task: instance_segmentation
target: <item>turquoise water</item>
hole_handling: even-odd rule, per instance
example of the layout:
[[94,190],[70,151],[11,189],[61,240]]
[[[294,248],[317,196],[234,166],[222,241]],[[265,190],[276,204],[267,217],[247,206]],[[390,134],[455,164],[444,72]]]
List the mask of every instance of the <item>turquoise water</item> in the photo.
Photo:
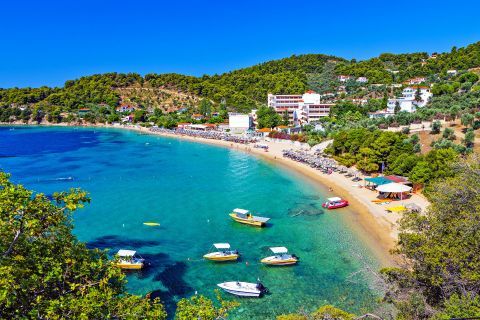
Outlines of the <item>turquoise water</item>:
[[[235,280],[253,282],[259,277],[270,290],[270,294],[261,299],[239,299],[241,305],[231,317],[235,319],[274,319],[277,314],[297,311],[302,308],[310,311],[321,304],[330,303],[353,312],[372,307],[376,294],[369,288],[370,280],[360,275],[351,275],[367,263],[375,268],[379,266],[372,253],[356,233],[346,226],[345,221],[349,213],[347,209],[325,212],[321,210],[322,192],[311,183],[292,173],[244,152],[225,148],[113,129],[57,128],[34,127],[9,129],[0,126],[0,169],[12,173],[12,180],[47,195],[73,187],[81,187],[89,192],[92,200],[90,205],[75,214],[75,232],[79,239],[88,243],[89,247],[110,248],[112,253],[121,248],[136,250],[153,265],[142,272],[131,272],[128,276],[128,288],[130,292],[140,294],[155,291],[171,311],[178,299],[198,293],[212,296],[216,283]],[[280,268],[259,265],[259,258],[269,255],[268,246],[286,246],[302,260],[297,266]],[[216,264],[201,259],[214,242],[228,242],[243,255],[238,263]],[[235,224],[227,215],[235,207],[247,208],[272,218],[270,227],[261,229]],[[160,222],[161,226],[157,228],[143,226],[146,221]]]

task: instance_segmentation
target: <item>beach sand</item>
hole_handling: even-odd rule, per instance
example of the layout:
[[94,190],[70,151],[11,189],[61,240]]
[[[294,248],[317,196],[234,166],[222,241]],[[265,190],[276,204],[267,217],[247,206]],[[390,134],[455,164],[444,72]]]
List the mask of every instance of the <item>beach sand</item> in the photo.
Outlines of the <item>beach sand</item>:
[[349,201],[351,214],[345,220],[359,235],[373,251],[382,265],[387,266],[395,265],[398,258],[391,254],[398,238],[398,231],[397,222],[401,217],[401,213],[389,213],[384,209],[390,206],[412,203],[419,205],[424,210],[430,203],[421,195],[415,194],[409,199],[381,205],[370,202],[377,197],[377,192],[358,187],[364,182],[355,182],[339,173],[325,174],[302,163],[283,157],[282,151],[286,149],[301,149],[299,146],[290,141],[261,141],[269,147],[268,152],[252,146],[225,141],[208,139],[183,135],[170,134],[162,132],[153,132],[146,128],[138,126],[108,125],[91,125],[91,127],[99,127],[125,129],[147,134],[184,139],[190,141],[226,147],[245,152],[261,157],[269,162],[297,172],[306,178],[316,183],[317,187],[325,194],[342,197]]

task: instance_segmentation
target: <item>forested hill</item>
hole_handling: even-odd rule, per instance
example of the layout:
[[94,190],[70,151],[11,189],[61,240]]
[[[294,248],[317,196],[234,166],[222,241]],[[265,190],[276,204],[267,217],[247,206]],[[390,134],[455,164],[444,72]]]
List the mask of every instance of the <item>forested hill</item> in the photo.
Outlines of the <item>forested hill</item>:
[[[430,56],[426,53],[398,54],[383,54],[376,58],[358,62],[354,60],[348,61],[342,58],[318,54],[307,54],[271,61],[219,75],[196,77],[177,74],[148,74],[143,77],[135,73],[123,74],[111,73],[88,76],[75,80],[68,80],[62,88],[22,88],[0,89],[0,106],[7,107],[13,105],[36,105],[44,109],[59,108],[65,111],[74,111],[91,104],[106,104],[113,107],[124,101],[132,101],[141,106],[147,107],[150,100],[145,97],[144,92],[153,92],[147,90],[169,90],[169,96],[174,92],[193,96],[192,101],[198,101],[198,97],[210,100],[217,104],[223,102],[230,108],[240,111],[248,110],[266,101],[267,93],[286,94],[301,93],[310,88],[323,92],[334,90],[339,84],[336,79],[337,75],[343,74],[357,77],[364,76],[369,79],[369,84],[388,84],[401,81],[416,76],[430,77],[432,82],[435,75],[440,75],[450,69],[466,70],[480,65],[480,41],[463,48],[453,48],[451,52]],[[146,90],[128,91],[135,92],[139,96],[126,96],[119,88],[142,88]],[[172,101],[178,101],[174,96]],[[179,103],[178,107],[185,107]]]
[[388,84],[401,81],[417,76],[428,77],[444,74],[449,70],[466,70],[480,66],[480,41],[465,47],[459,48],[453,47],[449,53],[444,53],[440,54],[434,53],[428,56],[427,52],[407,54],[394,54],[386,53],[382,54],[378,57],[358,62],[342,63],[337,66],[336,71],[339,74],[359,76],[367,76],[372,83],[381,83]]

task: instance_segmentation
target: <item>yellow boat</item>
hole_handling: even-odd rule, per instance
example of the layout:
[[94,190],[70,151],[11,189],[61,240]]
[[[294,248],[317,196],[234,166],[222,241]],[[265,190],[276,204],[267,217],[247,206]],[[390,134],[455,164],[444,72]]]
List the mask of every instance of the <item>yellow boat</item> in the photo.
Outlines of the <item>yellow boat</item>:
[[121,268],[121,269],[130,270],[138,270],[143,268],[144,266],[144,259],[136,256],[136,251],[130,250],[126,250],[122,249],[117,252],[118,260],[115,265]]
[[261,260],[261,263],[268,265],[277,266],[283,266],[296,264],[299,260],[299,258],[292,254],[288,254],[288,249],[285,247],[271,247],[270,250],[276,255],[267,257]]
[[216,243],[212,245],[219,251],[217,251],[208,253],[203,256],[205,259],[218,262],[229,261],[235,261],[239,258],[239,254],[237,250],[230,250],[230,244],[226,243]]
[[152,222],[144,222],[143,224],[147,226],[160,226],[160,223]]
[[266,224],[270,219],[270,218],[261,217],[257,216],[253,216],[248,210],[236,208],[233,212],[229,214],[232,219],[240,223],[254,226],[261,227],[265,226]]

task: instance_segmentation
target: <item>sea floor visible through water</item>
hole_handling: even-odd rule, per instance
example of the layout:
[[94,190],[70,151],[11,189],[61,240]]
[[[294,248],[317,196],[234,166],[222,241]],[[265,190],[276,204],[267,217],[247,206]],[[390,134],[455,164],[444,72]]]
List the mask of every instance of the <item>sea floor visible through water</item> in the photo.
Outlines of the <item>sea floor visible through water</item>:
[[[74,214],[75,234],[91,248],[110,249],[111,255],[121,248],[136,250],[152,264],[141,272],[128,272],[128,291],[137,294],[152,292],[160,297],[172,315],[178,300],[196,293],[214,297],[217,283],[228,281],[256,282],[258,278],[271,292],[261,299],[238,299],[241,304],[232,314],[231,319],[274,319],[277,314],[294,312],[302,309],[310,311],[323,304],[331,304],[355,313],[374,308],[379,293],[373,288],[371,276],[364,272],[365,265],[377,270],[380,263],[366,243],[347,222],[352,213],[348,208],[325,212],[320,206],[325,197],[318,186],[296,174],[241,151],[175,139],[142,134],[118,129],[41,127],[0,127],[0,169],[12,174],[11,180],[46,195],[78,186],[90,193],[92,203]],[[268,248],[272,246],[285,246],[300,258],[299,265],[288,267],[266,267],[258,261],[269,254]],[[206,261],[201,258],[217,242],[227,242],[242,254],[239,262],[219,264]],[[241,225],[232,221],[228,215],[233,208],[245,208],[271,218],[271,225],[262,229]],[[160,223],[160,227],[150,227],[142,224],[147,221]],[[223,293],[226,298],[234,298]]]

